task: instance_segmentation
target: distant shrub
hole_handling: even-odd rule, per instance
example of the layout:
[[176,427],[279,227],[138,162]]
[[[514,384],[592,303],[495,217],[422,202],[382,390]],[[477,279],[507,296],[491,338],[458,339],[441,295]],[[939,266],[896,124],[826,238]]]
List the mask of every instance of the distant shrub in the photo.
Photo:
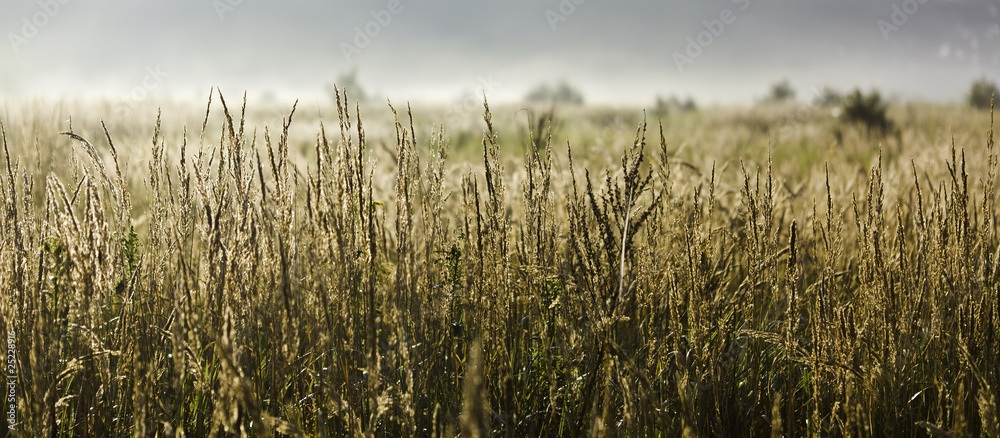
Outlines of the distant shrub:
[[683,101],[676,96],[672,96],[667,99],[659,95],[656,99],[655,106],[653,111],[656,116],[663,116],[673,111],[678,110],[682,112],[688,112],[697,110],[697,105],[694,100],[690,97]]
[[585,102],[583,95],[579,90],[564,81],[553,87],[548,84],[541,84],[526,95],[525,99],[530,102],[541,102],[560,103],[576,105],[581,105]]
[[994,96],[998,94],[998,89],[996,83],[985,78],[977,79],[971,86],[967,99],[969,105],[974,108],[986,110],[990,109]]
[[893,127],[892,121],[887,117],[887,105],[882,99],[878,91],[873,91],[866,95],[857,89],[843,98],[841,117],[844,122],[856,124],[863,124],[870,135],[874,131],[880,134],[888,133]]
[[794,89],[791,85],[788,80],[783,80],[772,85],[770,92],[765,102],[774,103],[778,103],[793,100],[796,94]]
[[336,92],[335,87],[339,87],[341,91],[348,93],[351,98],[357,101],[368,101],[370,97],[364,88],[360,84],[358,77],[358,70],[355,68],[351,70],[340,74],[333,83],[327,84],[327,90],[330,95],[332,100],[336,100]]
[[835,107],[841,105],[844,97],[837,91],[829,87],[825,87],[813,98],[813,105],[821,107]]

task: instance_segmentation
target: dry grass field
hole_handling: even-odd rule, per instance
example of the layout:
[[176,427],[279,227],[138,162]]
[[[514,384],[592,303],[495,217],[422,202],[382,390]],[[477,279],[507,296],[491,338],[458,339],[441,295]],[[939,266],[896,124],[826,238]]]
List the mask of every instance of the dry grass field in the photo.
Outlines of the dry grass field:
[[118,117],[110,104],[6,101],[1,112],[3,153],[0,163],[0,325],[8,340],[4,413],[13,436],[890,436],[1000,436],[1000,243],[997,202],[998,165],[991,112],[928,103],[891,106],[892,129],[882,132],[834,118],[826,108],[773,106],[643,115],[642,110],[556,108],[553,118],[514,107],[483,108],[482,117],[456,129],[442,124],[441,110],[370,104],[359,106],[339,92],[335,109],[255,108],[214,92],[204,112],[150,104]]

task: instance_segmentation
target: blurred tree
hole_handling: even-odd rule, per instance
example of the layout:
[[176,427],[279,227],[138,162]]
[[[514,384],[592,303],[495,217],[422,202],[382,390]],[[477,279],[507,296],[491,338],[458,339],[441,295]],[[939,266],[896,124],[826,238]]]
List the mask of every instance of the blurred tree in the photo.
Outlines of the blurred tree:
[[692,97],[688,97],[686,100],[682,101],[676,96],[670,96],[668,99],[657,95],[653,113],[658,116],[664,116],[675,110],[686,112],[695,111],[698,107]]
[[693,98],[689,97],[688,97],[680,106],[682,110],[687,111],[693,111],[697,110],[697,106]]
[[356,67],[337,76],[336,80],[332,83],[327,85],[327,89],[332,99],[337,100],[334,91],[334,85],[342,92],[346,91],[350,99],[357,101],[367,101],[370,97],[358,81],[358,72]]
[[837,91],[829,87],[825,87],[813,98],[813,105],[821,107],[835,107],[840,105],[844,97]]
[[996,83],[993,82],[984,77],[975,81],[971,86],[967,98],[968,104],[974,108],[981,109],[990,109],[992,100],[995,95],[999,94]]
[[887,115],[887,105],[882,99],[878,91],[873,91],[867,95],[863,94],[858,88],[845,97],[843,101],[843,107],[841,116],[843,121],[849,123],[859,123],[864,125],[870,136],[873,130],[880,134],[885,134],[892,130],[893,126],[892,122]]
[[538,86],[526,95],[525,99],[530,102],[538,102],[561,103],[575,105],[581,105],[585,102],[583,95],[579,90],[563,81],[553,88],[547,84],[542,84]]
[[795,98],[795,91],[788,80],[783,80],[771,86],[770,93],[765,101],[772,103],[778,103],[787,101]]

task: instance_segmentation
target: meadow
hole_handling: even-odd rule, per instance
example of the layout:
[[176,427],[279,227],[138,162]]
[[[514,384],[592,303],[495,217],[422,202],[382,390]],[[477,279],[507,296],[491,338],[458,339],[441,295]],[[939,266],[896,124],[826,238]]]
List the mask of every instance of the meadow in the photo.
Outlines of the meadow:
[[8,369],[3,408],[11,436],[926,436],[1000,436],[997,407],[1000,390],[1000,247],[997,204],[998,150],[994,143],[992,112],[939,104],[895,104],[888,110],[894,126],[884,132],[834,117],[826,107],[783,105],[645,113],[640,109],[495,106],[463,121],[438,108],[353,102],[341,91],[331,109],[272,104],[258,107],[214,91],[202,110],[147,102],[125,111],[92,102],[2,102],[3,155],[0,167],[0,327],[8,337]]

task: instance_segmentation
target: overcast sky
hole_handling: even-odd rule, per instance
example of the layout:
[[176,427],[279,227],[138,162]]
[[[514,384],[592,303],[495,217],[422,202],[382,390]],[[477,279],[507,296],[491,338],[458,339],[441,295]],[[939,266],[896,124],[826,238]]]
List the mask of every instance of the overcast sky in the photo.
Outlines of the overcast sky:
[[1000,0],[677,0],[510,0],[493,2],[465,0],[378,0],[349,2],[230,0],[41,0],[0,0],[0,96],[135,96],[203,99],[214,85],[233,95],[248,89],[251,97],[326,99],[325,86],[342,73],[356,69],[361,84],[373,95],[399,100],[451,101],[469,93],[487,93],[493,101],[517,100],[538,83],[565,80],[582,90],[588,102],[651,105],[657,95],[691,97],[703,104],[749,103],[763,96],[771,83],[787,78],[805,101],[820,87],[878,89],[896,98],[957,102],[975,78],[986,76],[996,81],[1000,75]]

